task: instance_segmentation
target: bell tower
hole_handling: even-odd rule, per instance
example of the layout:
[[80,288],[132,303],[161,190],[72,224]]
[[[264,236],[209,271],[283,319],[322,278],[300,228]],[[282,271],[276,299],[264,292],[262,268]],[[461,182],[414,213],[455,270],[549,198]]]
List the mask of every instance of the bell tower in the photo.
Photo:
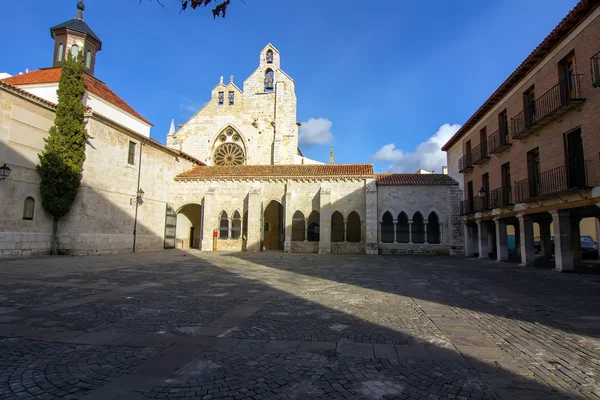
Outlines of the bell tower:
[[63,61],[67,56],[69,50],[75,57],[84,57],[86,72],[91,75],[94,75],[96,56],[97,52],[101,51],[102,42],[83,19],[83,12],[86,8],[82,0],[77,3],[77,13],[76,17],[61,24],[55,26],[50,29],[51,35],[55,42],[53,56],[53,67],[61,67]]

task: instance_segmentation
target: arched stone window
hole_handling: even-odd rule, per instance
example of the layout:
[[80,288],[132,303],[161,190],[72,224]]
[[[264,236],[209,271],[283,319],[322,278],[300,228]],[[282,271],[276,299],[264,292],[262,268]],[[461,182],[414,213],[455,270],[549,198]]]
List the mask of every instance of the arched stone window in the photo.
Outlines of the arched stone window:
[[266,61],[268,64],[272,64],[274,59],[273,52],[272,50],[268,50],[266,54]]
[[229,235],[229,222],[227,212],[223,211],[220,216],[219,231],[220,229],[219,238],[222,239],[228,239]]
[[292,241],[304,241],[306,232],[306,223],[304,214],[300,211],[296,211],[293,216],[292,223]]
[[90,69],[92,64],[92,53],[89,49],[86,53],[86,57],[85,64],[87,69]]
[[311,242],[318,242],[320,239],[320,216],[319,212],[315,210],[311,212],[308,219],[307,236],[307,240]]
[[343,216],[339,211],[335,211],[332,215],[331,220],[331,242],[344,242],[344,220]]
[[386,211],[382,218],[381,227],[381,241],[384,243],[394,243],[394,223],[392,214],[388,211]]
[[360,218],[357,212],[353,211],[348,216],[346,226],[346,242],[361,242],[361,238],[362,234],[361,230],[361,223]]
[[267,69],[266,73],[265,74],[264,84],[265,88],[265,92],[272,92],[274,89],[274,73],[271,69]]
[[218,147],[215,151],[213,159],[216,166],[228,166],[243,165],[245,160],[244,152],[242,148],[235,143],[227,142]]
[[33,220],[34,214],[35,200],[31,197],[27,197],[24,202],[23,215],[23,220]]
[[57,57],[57,61],[60,62],[64,61],[63,60],[64,54],[64,44],[60,42]]
[[242,233],[242,237],[245,241],[247,239],[248,229],[248,212],[246,211],[243,216]]
[[439,218],[435,212],[431,212],[428,217],[427,234],[427,239],[428,243],[437,244],[441,243],[440,227],[439,222]]
[[79,47],[75,44],[73,44],[71,48],[71,53],[73,58],[76,59],[78,56],[79,51]]
[[420,212],[416,212],[413,217],[412,228],[412,243],[425,243],[425,235],[424,220],[422,215]]
[[241,217],[238,211],[235,211],[233,215],[231,227],[231,238],[234,239],[238,239],[240,238],[242,225]]
[[396,238],[398,243],[409,243],[409,221],[407,216],[405,212],[401,212],[398,216],[397,224],[396,229]]

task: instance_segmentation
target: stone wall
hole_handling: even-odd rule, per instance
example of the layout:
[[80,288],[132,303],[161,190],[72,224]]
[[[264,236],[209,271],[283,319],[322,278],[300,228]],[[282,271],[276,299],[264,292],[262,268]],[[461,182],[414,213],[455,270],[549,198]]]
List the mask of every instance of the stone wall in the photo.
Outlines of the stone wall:
[[[65,253],[83,254],[128,251],[133,250],[133,236],[140,150],[142,155],[140,186],[145,193],[138,210],[136,233],[136,250],[155,250],[164,248],[166,207],[170,201],[174,175],[193,167],[193,163],[180,157],[172,151],[155,142],[128,130],[96,114],[86,114],[85,122],[90,138],[86,147],[86,159],[81,187],[69,214],[61,219],[59,226],[59,250]],[[53,122],[54,114],[53,107],[7,88],[0,88],[0,145],[3,158],[12,169],[10,178],[0,183],[0,201],[4,204],[10,204],[0,218],[0,247],[3,256],[47,254],[51,247],[52,218],[42,209],[39,189],[39,179],[36,171],[37,155],[44,148],[43,140]],[[31,197],[35,200],[34,216],[32,220],[23,220],[23,204],[26,197]],[[129,141],[136,143],[136,157],[133,165],[128,164]]]

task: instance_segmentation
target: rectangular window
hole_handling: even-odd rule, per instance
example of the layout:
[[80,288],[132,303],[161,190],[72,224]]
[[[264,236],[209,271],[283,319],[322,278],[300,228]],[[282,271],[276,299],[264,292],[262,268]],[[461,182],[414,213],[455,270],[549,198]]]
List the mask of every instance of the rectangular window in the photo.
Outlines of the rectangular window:
[[234,103],[234,96],[235,92],[231,91],[230,91],[228,95],[228,99],[229,105],[233,105]]
[[481,152],[481,156],[482,158],[487,157],[488,153],[487,148],[487,130],[485,126],[484,128],[480,130],[480,140]]
[[535,148],[527,153],[528,178],[529,182],[529,197],[535,197],[539,191],[540,177],[540,161],[539,148]]
[[490,188],[489,187],[489,173],[486,173],[482,175],[482,190],[483,188],[485,194],[481,200],[482,202],[482,209],[485,210],[489,209]]
[[218,92],[218,103],[219,105],[223,105],[224,103],[224,92]]
[[502,192],[502,201],[503,205],[507,205],[512,203],[511,198],[511,182],[510,161],[501,166],[501,170]]
[[531,86],[523,95],[524,108],[525,112],[525,126],[528,128],[534,124],[536,120],[536,103],[535,90],[535,86]]
[[132,141],[129,142],[128,159],[128,164],[133,165],[135,164],[135,157],[136,143]]
[[498,116],[499,127],[500,133],[500,143],[503,144],[507,144],[509,141],[509,130],[507,109],[504,109]]
[[563,104],[571,100],[580,98],[579,82],[577,73],[575,53],[572,51],[564,58],[558,64],[561,83],[561,100]]

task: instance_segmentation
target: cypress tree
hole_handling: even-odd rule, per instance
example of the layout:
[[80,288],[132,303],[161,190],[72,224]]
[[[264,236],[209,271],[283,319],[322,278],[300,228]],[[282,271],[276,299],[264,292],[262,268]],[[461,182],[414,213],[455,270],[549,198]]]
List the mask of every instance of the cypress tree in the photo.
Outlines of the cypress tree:
[[40,189],[43,208],[53,217],[52,244],[52,254],[56,255],[58,251],[58,232],[59,220],[69,213],[72,204],[79,190],[85,158],[85,146],[88,137],[84,123],[85,106],[82,102],[85,91],[84,78],[83,74],[85,70],[84,61],[82,56],[74,58],[70,51],[63,63],[57,92],[58,100],[54,124],[50,129],[43,151],[39,156],[39,163],[36,168],[40,178]]

